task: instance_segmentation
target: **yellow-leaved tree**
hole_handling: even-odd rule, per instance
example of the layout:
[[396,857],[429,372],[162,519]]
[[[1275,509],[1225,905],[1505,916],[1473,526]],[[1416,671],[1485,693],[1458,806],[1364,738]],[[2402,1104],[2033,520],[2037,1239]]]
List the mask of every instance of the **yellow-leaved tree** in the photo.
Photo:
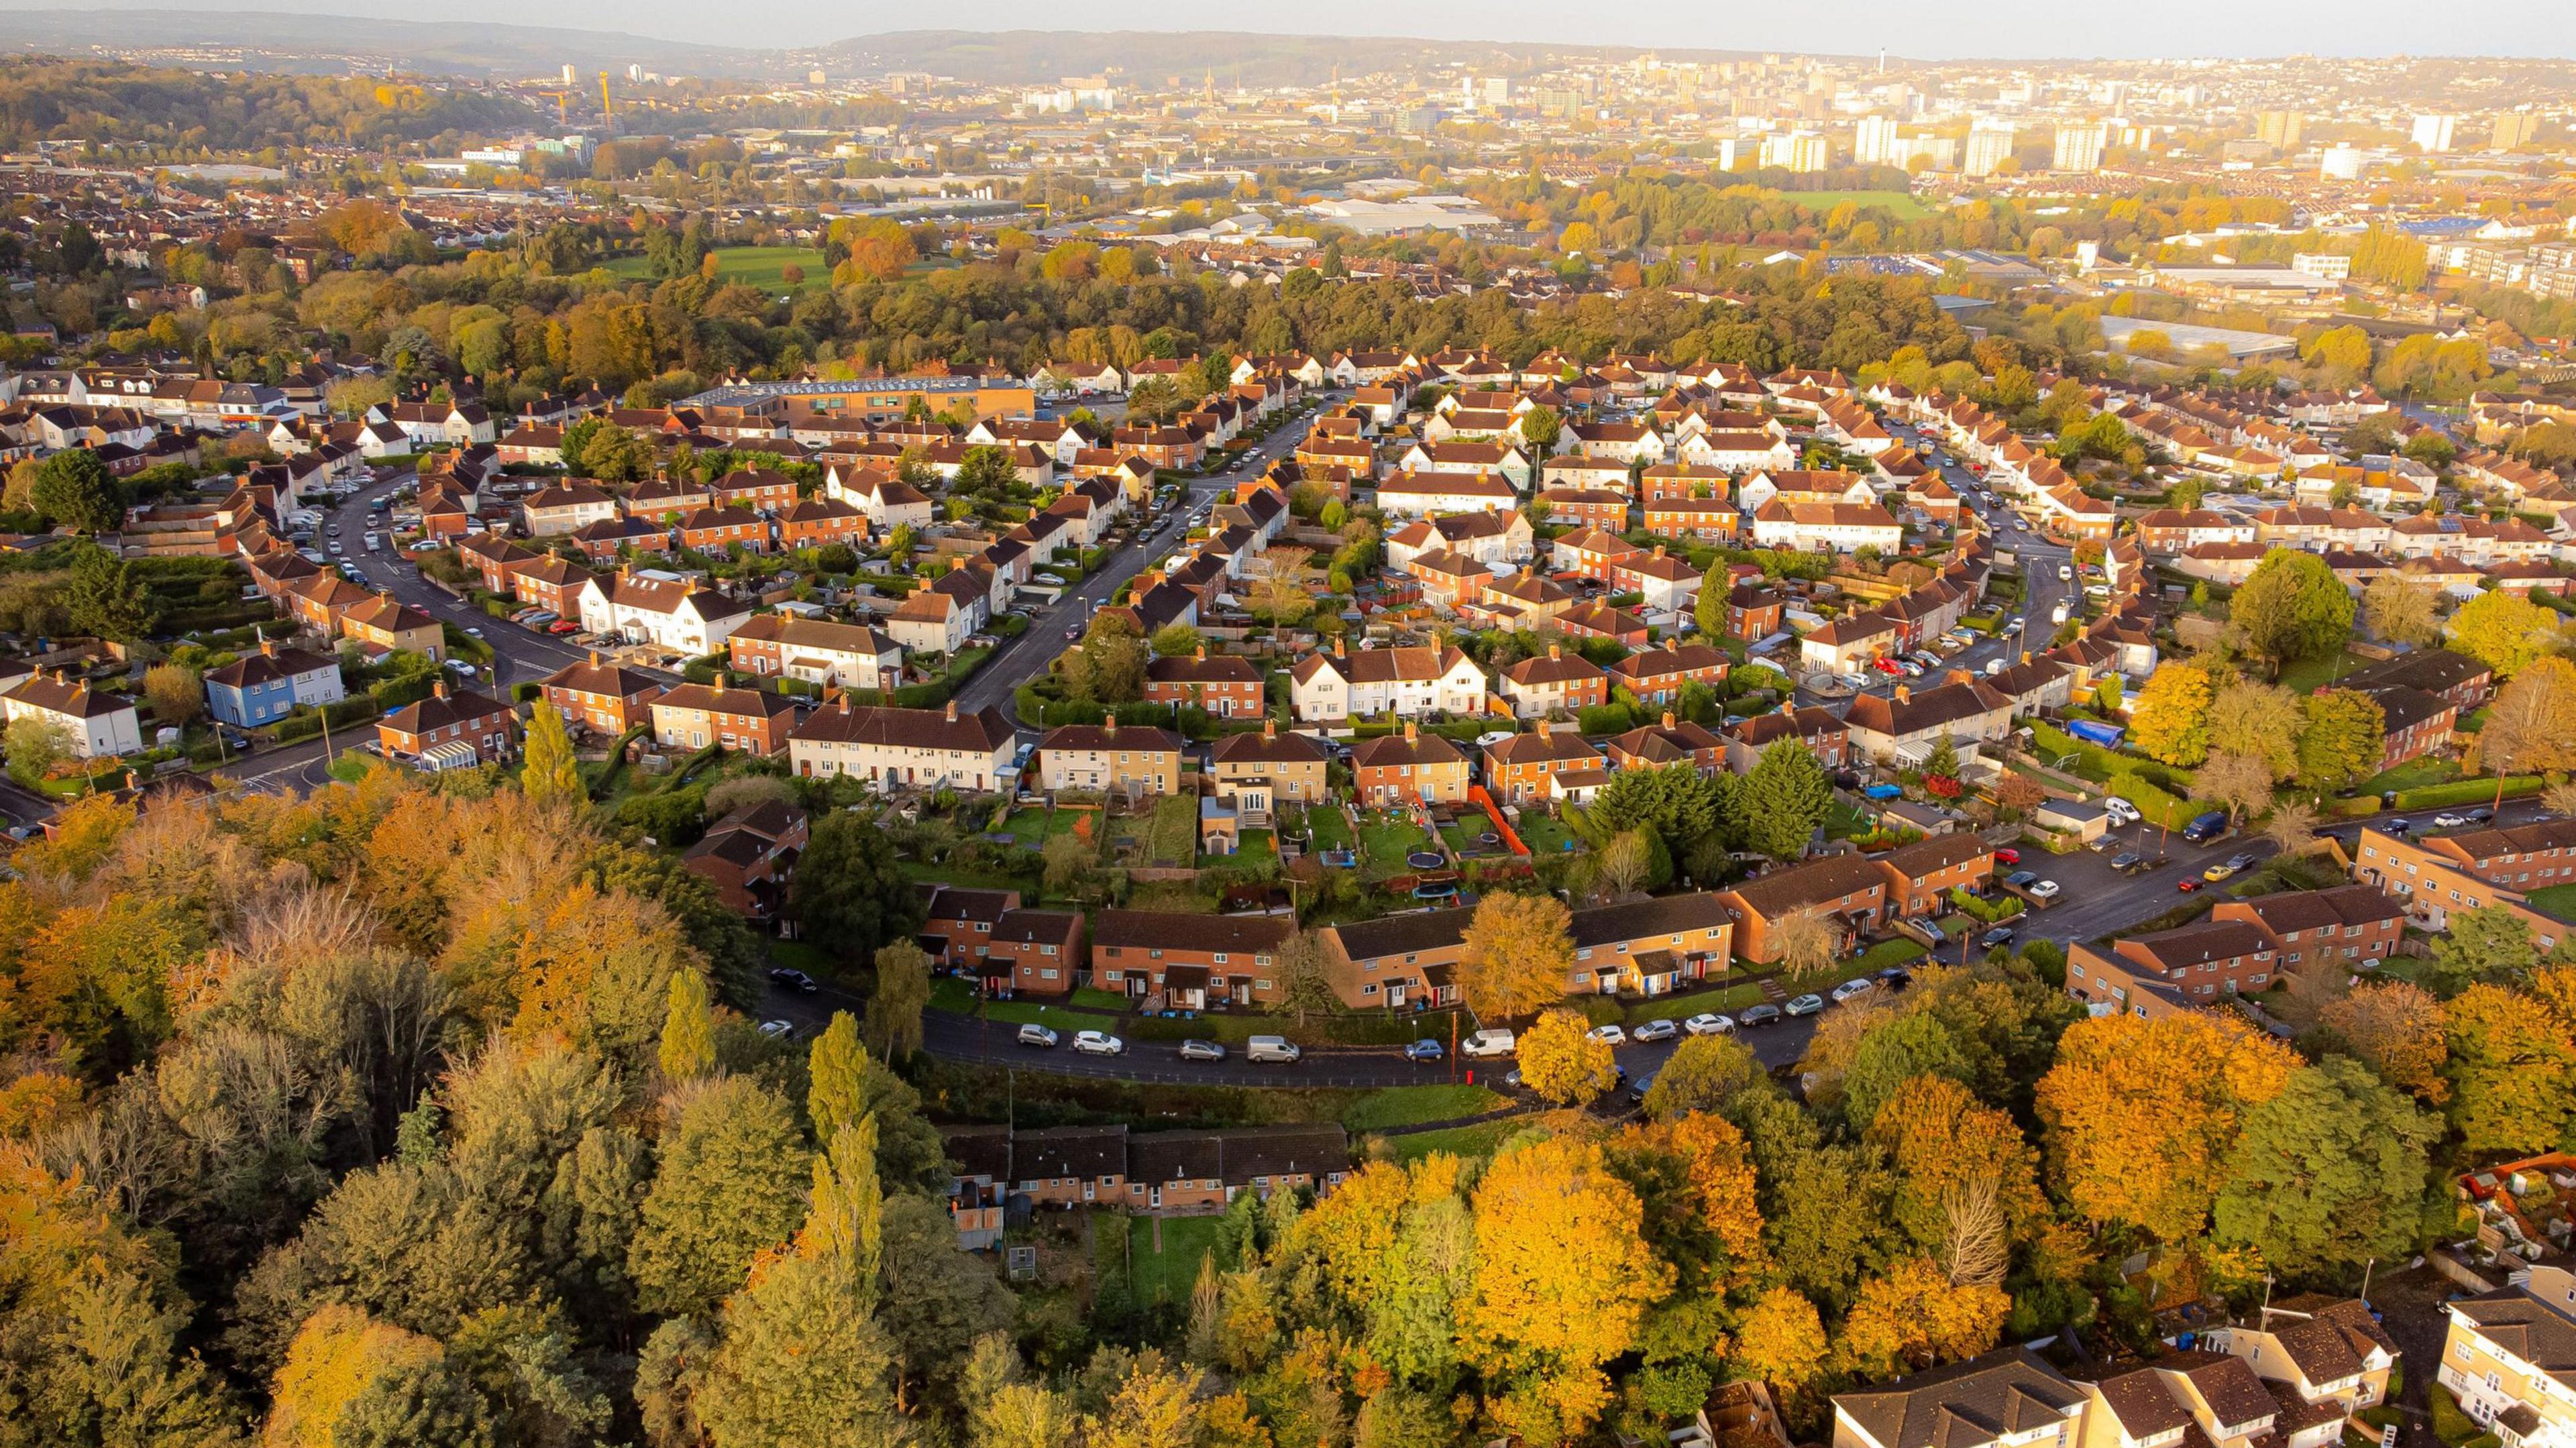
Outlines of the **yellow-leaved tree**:
[[1562,998],[1573,962],[1569,909],[1553,896],[1496,892],[1481,900],[1465,933],[1457,977],[1468,1005],[1484,1018],[1516,1018],[1526,1016]]
[[2130,1224],[2172,1242],[2204,1232],[2223,1169],[2246,1111],[2275,1096],[2302,1062],[2297,1053],[2237,1016],[2192,1012],[2150,1019],[2120,1013],[2080,1020],[2061,1037],[2057,1064],[2039,1082],[2036,1103],[2052,1164],[2070,1205],[2089,1222]]
[[1587,1103],[1617,1084],[1612,1048],[1605,1042],[1591,1038],[1583,1018],[1567,1010],[1550,1010],[1518,1038],[1518,1053],[1522,1083],[1542,1098],[1564,1106]]
[[1461,1342],[1490,1379],[1514,1382],[1508,1395],[1490,1405],[1498,1421],[1529,1442],[1559,1442],[1581,1437],[1610,1400],[1602,1365],[1634,1348],[1646,1310],[1669,1292],[1673,1271],[1649,1249],[1642,1233],[1643,1208],[1635,1192],[1611,1171],[1599,1144],[1556,1138],[1507,1153],[1496,1160],[1479,1185],[1472,1202],[1476,1267],[1473,1290],[1460,1306]]

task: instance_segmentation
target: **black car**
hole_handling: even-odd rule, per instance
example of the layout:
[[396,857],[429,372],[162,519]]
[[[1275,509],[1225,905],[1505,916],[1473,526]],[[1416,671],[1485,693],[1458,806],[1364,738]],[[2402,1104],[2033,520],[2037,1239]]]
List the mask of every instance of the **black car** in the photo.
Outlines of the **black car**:
[[1980,938],[1980,944],[1989,949],[2009,944],[2015,937],[2014,928],[2007,926],[1997,926],[1984,933]]
[[769,977],[773,982],[808,995],[819,992],[819,984],[803,971],[790,968],[781,967],[770,970]]
[[1878,972],[1876,978],[1882,987],[1892,991],[1901,990],[1911,984],[1913,978],[1910,972],[1902,967],[1889,967]]
[[1758,1003],[1738,1013],[1737,1018],[1740,1028],[1752,1028],[1773,1024],[1783,1018],[1779,1007],[1766,1003]]

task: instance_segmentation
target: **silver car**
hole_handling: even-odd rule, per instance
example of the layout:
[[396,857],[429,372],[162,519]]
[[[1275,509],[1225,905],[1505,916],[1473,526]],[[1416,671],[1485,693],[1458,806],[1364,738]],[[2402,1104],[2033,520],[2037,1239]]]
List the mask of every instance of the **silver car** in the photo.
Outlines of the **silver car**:
[[1224,1060],[1227,1054],[1226,1048],[1220,1043],[1196,1039],[1186,1039],[1178,1047],[1178,1058],[1187,1061],[1205,1061],[1212,1062]]

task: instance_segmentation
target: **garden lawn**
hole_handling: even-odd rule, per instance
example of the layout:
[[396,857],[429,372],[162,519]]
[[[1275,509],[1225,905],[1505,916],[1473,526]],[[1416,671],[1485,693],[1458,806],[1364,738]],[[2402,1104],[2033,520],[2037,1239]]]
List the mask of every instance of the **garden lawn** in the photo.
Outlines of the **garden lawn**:
[[1197,801],[1190,796],[1175,796],[1159,801],[1154,808],[1148,853],[1153,861],[1178,866],[1192,861],[1196,852],[1197,822]]
[[1546,858],[1568,853],[1569,847],[1580,845],[1563,820],[1556,815],[1525,812],[1517,831],[1535,858]]
[[1705,1012],[1732,1013],[1763,1000],[1762,988],[1754,984],[1738,984],[1711,991],[1701,991],[1663,996],[1629,1005],[1624,1013],[1623,1022],[1630,1027],[1661,1019],[1679,1020]]
[[1263,862],[1275,862],[1277,857],[1273,832],[1265,829],[1241,830],[1237,854],[1230,856],[1215,854],[1200,854],[1196,861],[1200,868],[1230,865],[1256,866]]
[[1508,1105],[1508,1099],[1482,1086],[1446,1083],[1386,1088],[1366,1094],[1340,1114],[1340,1124],[1353,1133],[1379,1131],[1426,1122],[1450,1120],[1484,1114]]
[[2528,892],[2526,898],[2529,904],[2544,913],[2560,920],[2576,921],[2576,884],[2545,887]]
[[1132,1282],[1138,1302],[1150,1305],[1159,1299],[1172,1305],[1186,1303],[1195,1285],[1203,1256],[1216,1251],[1221,1269],[1227,1265],[1218,1247],[1223,1220],[1220,1216],[1168,1217],[1160,1219],[1161,1252],[1155,1252],[1157,1219],[1139,1215],[1129,1219]]
[[1353,836],[1347,816],[1338,808],[1320,807],[1305,811],[1305,820],[1313,836],[1315,847],[1319,850],[1347,848],[1353,844]]
[[1385,1138],[1393,1160],[1400,1164],[1415,1161],[1437,1152],[1470,1159],[1488,1158],[1504,1139],[1525,1124],[1517,1119],[1503,1119],[1467,1126],[1394,1136]]
[[2406,762],[2364,781],[2359,787],[2360,793],[2373,795],[2390,790],[2402,791],[2457,780],[2460,776],[2460,767],[2455,761],[2425,757]]
[[[714,248],[711,253],[717,258],[717,280],[722,283],[739,283],[771,291],[785,289],[784,268],[790,264],[800,266],[808,283],[829,283],[831,270],[819,249],[787,246],[740,246]],[[651,273],[645,256],[624,257],[608,263],[606,270],[628,279],[650,279]]]
[[1406,861],[1406,855],[1414,849],[1431,849],[1429,837],[1417,826],[1397,816],[1373,814],[1362,817],[1361,842],[1364,853],[1363,874],[1372,879],[1409,872],[1412,868]]
[[2346,650],[2325,657],[2298,661],[2285,667],[2278,682],[2280,686],[2300,695],[2308,694],[2333,685],[2338,678],[2370,666],[2374,661]]

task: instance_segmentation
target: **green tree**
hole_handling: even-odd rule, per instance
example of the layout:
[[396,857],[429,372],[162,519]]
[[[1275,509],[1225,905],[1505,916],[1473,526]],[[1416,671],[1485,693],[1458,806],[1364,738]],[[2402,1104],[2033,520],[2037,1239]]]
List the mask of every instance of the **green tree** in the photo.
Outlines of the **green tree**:
[[9,773],[23,785],[34,788],[62,763],[77,756],[77,743],[68,727],[57,721],[28,714],[10,722],[0,734],[0,748],[5,748]]
[[1876,1119],[1882,1105],[1894,1097],[1900,1086],[1917,1076],[1935,1075],[1965,1082],[1971,1074],[1970,1064],[1946,1026],[1929,1011],[1915,1011],[1874,1026],[1861,1040],[1843,1080],[1844,1109],[1847,1120],[1863,1128]]
[[1537,404],[1522,415],[1518,424],[1520,433],[1535,455],[1543,458],[1553,453],[1562,435],[1563,425],[1562,418],[1552,407],[1545,404]]
[[2297,744],[2297,779],[2306,787],[2321,791],[2339,790],[2375,773],[2384,754],[2385,714],[2377,699],[2357,691],[2331,688],[2312,693],[2300,702],[2303,721]]
[[755,1255],[785,1238],[799,1216],[802,1140],[787,1102],[774,1091],[747,1077],[726,1077],[692,1086],[679,1100],[676,1119],[662,1143],[658,1168],[644,1200],[627,1263],[644,1310],[666,1315],[710,1312],[742,1283]]
[[908,938],[921,926],[926,907],[895,859],[895,847],[873,820],[837,809],[817,817],[811,824],[808,844],[791,883],[791,900],[805,931],[847,962],[868,959],[885,944]]
[[1120,613],[1105,610],[1094,614],[1078,651],[1068,651],[1057,663],[1070,697],[1109,705],[1142,699],[1148,651],[1135,623]]
[[125,643],[149,636],[158,622],[160,606],[132,563],[95,546],[83,544],[74,552],[70,577],[63,591],[63,602],[70,625],[78,631]]
[[998,499],[1006,496],[1020,478],[1009,451],[1000,447],[982,446],[968,449],[951,483],[952,495],[980,496]]
[[205,692],[199,672],[174,661],[151,666],[145,674],[145,694],[151,703],[156,723],[170,727],[185,727],[204,710]]
[[532,803],[545,807],[587,803],[588,796],[562,716],[550,703],[540,699],[535,703],[526,736],[524,760],[520,778],[522,789]]
[[705,979],[694,970],[678,970],[672,974],[666,1016],[659,1043],[658,1061],[664,1076],[675,1082],[691,1081],[712,1074],[716,1064],[711,1015]]
[[2266,661],[2275,676],[2284,664],[2321,655],[2339,647],[2350,633],[2356,607],[2350,593],[2320,556],[2301,551],[2274,547],[2230,600],[2230,619],[2249,652]]
[[892,1060],[907,1057],[920,1049],[923,1035],[922,1014],[931,996],[931,961],[912,940],[900,940],[877,950],[874,957],[874,983],[866,1008],[866,1035],[870,1048],[882,1059]]
[[1190,657],[1203,647],[1204,641],[1197,629],[1187,624],[1174,623],[1157,630],[1151,641],[1151,650],[1157,657]]
[[2401,1257],[2417,1243],[2431,1147],[2442,1132],[2437,1121],[2350,1057],[2332,1056],[2294,1073],[2278,1095],[2247,1113],[2215,1203],[2217,1235],[2256,1248],[2267,1267],[2297,1279],[2331,1282],[2366,1259]]
[[946,1152],[936,1131],[921,1116],[919,1098],[908,1083],[873,1059],[862,1042],[857,1021],[846,1012],[837,1012],[809,1049],[807,1110],[817,1141],[830,1141],[845,1127],[873,1117],[879,1153],[878,1171],[883,1180],[916,1190],[935,1190],[947,1176]]
[[2526,918],[2501,906],[2455,908],[2447,913],[2447,928],[2433,940],[2430,979],[2444,995],[2455,994],[2476,982],[2515,983],[2526,977],[2538,966],[2541,956]]
[[1737,791],[1737,827],[1747,847],[1783,861],[1800,857],[1830,808],[1833,782],[1819,759],[1798,740],[1784,738],[1767,746]]
[[1643,1104],[1647,1114],[1661,1121],[1695,1111],[1722,1112],[1739,1093],[1767,1082],[1766,1070],[1748,1047],[1728,1036],[1692,1036],[1682,1041],[1657,1072]]
[[1017,1298],[996,1274],[990,1259],[960,1250],[955,1224],[944,1203],[915,1192],[889,1194],[883,1206],[883,1247],[878,1316],[895,1349],[900,1374],[919,1390],[956,1403],[954,1365],[964,1362],[978,1340],[991,1333],[1007,1332],[1015,1320]]
[[1694,616],[1698,629],[1704,638],[1713,639],[1723,636],[1727,632],[1728,612],[1728,598],[1731,587],[1731,577],[1726,559],[1714,559],[1703,578],[1694,602]]
[[95,453],[85,447],[68,449],[45,460],[38,469],[30,499],[37,511],[59,525],[87,533],[111,532],[123,524],[123,499],[115,479]]

